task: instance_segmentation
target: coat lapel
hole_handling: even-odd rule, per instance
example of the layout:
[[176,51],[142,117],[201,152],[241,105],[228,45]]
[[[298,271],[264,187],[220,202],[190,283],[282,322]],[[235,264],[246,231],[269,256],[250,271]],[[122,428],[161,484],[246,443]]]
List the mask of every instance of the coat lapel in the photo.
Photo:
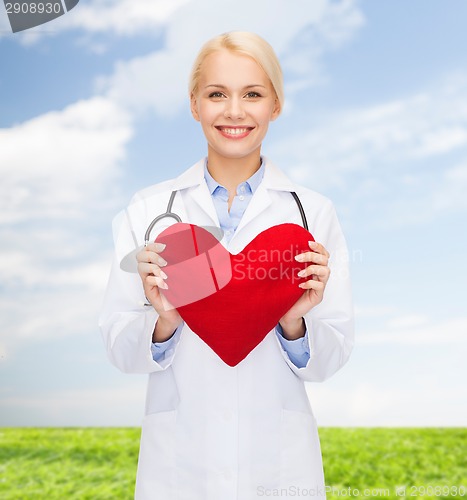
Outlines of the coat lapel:
[[[216,210],[204,178],[204,169],[205,159],[203,158],[190,168],[175,179],[172,189],[179,191],[186,189],[188,190],[187,194],[209,218],[213,221],[214,225],[220,226]],[[183,221],[191,222],[187,216],[186,218],[182,218]],[[187,212],[188,210],[184,208],[183,212],[188,215]]]

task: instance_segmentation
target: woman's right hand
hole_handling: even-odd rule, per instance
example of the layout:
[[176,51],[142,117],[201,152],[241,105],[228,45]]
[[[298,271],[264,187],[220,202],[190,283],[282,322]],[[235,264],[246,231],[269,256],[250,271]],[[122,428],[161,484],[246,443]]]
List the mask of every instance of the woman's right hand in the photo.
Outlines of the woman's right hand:
[[167,300],[160,292],[160,290],[169,288],[165,282],[167,276],[162,269],[167,263],[160,254],[165,249],[165,245],[160,243],[149,243],[136,256],[138,263],[138,272],[141,278],[146,297],[159,315],[153,337],[153,341],[161,342],[169,338],[182,321],[180,314]]

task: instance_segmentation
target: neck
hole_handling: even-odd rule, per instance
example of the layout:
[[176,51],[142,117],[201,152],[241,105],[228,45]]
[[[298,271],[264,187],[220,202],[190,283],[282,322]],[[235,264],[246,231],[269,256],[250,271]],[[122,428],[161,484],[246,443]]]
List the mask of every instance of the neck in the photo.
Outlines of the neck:
[[208,147],[208,170],[212,177],[220,184],[226,187],[229,193],[235,193],[237,186],[249,178],[259,169],[261,164],[260,149],[245,157],[241,158],[228,158],[222,157]]

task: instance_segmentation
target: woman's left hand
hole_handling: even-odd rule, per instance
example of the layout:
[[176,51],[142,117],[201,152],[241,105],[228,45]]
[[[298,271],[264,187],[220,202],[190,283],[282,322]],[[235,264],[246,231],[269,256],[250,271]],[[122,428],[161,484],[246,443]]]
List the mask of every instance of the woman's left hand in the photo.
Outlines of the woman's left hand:
[[307,281],[301,283],[297,285],[306,291],[281,319],[279,323],[284,324],[293,322],[301,318],[322,301],[325,288],[330,275],[330,270],[328,263],[330,255],[324,246],[316,242],[309,242],[310,251],[305,252],[296,256],[295,259],[299,262],[309,262],[310,264],[298,274],[301,277],[310,277]]

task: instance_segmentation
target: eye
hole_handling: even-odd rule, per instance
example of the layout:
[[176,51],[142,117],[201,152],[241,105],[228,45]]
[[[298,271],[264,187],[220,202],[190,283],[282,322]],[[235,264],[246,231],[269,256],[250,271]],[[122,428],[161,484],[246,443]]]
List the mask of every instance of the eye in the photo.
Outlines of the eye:
[[250,99],[253,99],[261,97],[261,95],[257,92],[251,91],[246,94],[246,97]]
[[221,92],[217,91],[209,94],[209,97],[212,98],[216,98],[218,99],[224,97],[224,94]]

